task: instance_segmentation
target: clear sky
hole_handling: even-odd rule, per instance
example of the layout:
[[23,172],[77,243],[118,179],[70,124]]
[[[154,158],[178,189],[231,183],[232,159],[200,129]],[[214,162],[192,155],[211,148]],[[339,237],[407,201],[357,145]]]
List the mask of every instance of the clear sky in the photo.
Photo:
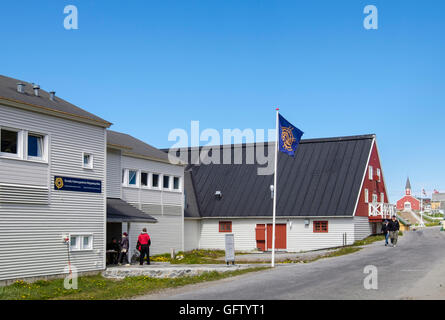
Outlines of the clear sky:
[[[284,117],[305,132],[304,138],[313,138],[376,133],[391,203],[403,195],[406,178],[409,174],[415,195],[424,187],[429,193],[434,189],[445,191],[444,149],[445,58],[445,2],[441,0],[391,0],[379,1],[341,0],[337,1],[237,0],[138,0],[124,1],[24,0],[0,2],[0,56],[1,74],[40,84],[43,89],[56,91],[57,95],[113,123],[112,129],[128,133],[157,147],[169,147],[168,134],[174,128],[189,129],[191,120],[199,120],[201,128],[229,129],[238,128],[266,129],[275,127],[274,107],[279,106]],[[65,18],[64,7],[71,4],[78,6],[79,30],[65,30],[63,23]],[[378,30],[366,30],[363,26],[365,5],[376,5],[378,12]]]

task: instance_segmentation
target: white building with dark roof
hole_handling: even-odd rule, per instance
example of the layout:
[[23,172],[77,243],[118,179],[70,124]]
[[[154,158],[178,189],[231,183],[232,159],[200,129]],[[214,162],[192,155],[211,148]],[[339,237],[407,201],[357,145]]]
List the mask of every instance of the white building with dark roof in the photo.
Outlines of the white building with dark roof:
[[120,237],[120,233],[125,231],[129,233],[130,247],[130,258],[135,252],[137,238],[143,227],[147,228],[152,242],[150,249],[150,254],[166,253],[173,249],[177,252],[184,249],[184,186],[184,166],[180,164],[171,164],[166,153],[127,134],[107,130],[107,197],[109,202],[119,199],[135,208],[148,217],[147,221],[122,219],[121,221],[109,219],[107,226],[107,235],[109,242],[114,237]]
[[106,182],[106,129],[112,124],[71,104],[33,84],[6,77],[0,75],[0,283],[13,279],[60,275],[65,274],[69,262],[79,272],[97,271],[105,269]]
[[[278,153],[278,172],[276,230],[276,249],[285,251],[296,252],[349,245],[372,234],[380,232],[382,220],[395,214],[394,207],[389,203],[375,135],[301,140],[295,156],[291,157],[283,153]],[[232,160],[237,152],[242,163],[215,164],[205,160],[206,154],[201,154],[201,164],[192,161],[194,151],[202,152],[202,148],[181,149],[188,152],[188,164],[185,174],[185,249],[225,249],[225,234],[234,233],[235,249],[244,251],[259,250],[266,251],[272,247],[272,195],[273,175],[258,175],[258,168],[263,166],[256,161],[248,164],[247,154],[257,156],[257,144],[234,145],[206,147],[212,153],[218,151],[221,158],[226,150],[231,151]],[[268,143],[265,149],[274,152],[275,143]]]

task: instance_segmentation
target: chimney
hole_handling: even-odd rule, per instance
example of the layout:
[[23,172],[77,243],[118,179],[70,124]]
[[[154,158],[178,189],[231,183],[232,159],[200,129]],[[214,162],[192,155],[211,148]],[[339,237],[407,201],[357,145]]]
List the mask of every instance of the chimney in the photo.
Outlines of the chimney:
[[55,96],[56,92],[55,91],[51,91],[50,93],[49,91],[50,96],[50,100],[53,101],[55,100]]
[[22,93],[26,92],[25,91],[25,86],[27,86],[23,83],[17,83],[17,92]]
[[36,96],[40,96],[39,95],[40,86],[35,84],[33,84],[34,95]]

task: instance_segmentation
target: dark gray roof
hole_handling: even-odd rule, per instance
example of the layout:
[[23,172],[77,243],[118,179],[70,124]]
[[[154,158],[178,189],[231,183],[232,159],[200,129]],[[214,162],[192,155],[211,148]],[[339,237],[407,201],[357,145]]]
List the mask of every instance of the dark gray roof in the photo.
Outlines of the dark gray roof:
[[411,186],[410,181],[408,176],[407,179],[405,189],[411,189]]
[[194,218],[198,218],[201,216],[200,215],[197,198],[196,197],[196,193],[194,188],[194,184],[192,180],[192,172],[193,171],[189,170],[184,172],[184,195],[186,199],[186,201],[184,209],[184,215],[187,217]]
[[[54,111],[62,115],[69,115],[74,116],[88,120],[92,120],[102,126],[108,127],[112,124],[105,120],[74,105],[62,99],[56,95],[54,101],[50,100],[50,94],[44,90],[40,89],[39,96],[35,96],[33,92],[33,84],[23,81],[0,75],[0,98],[2,98],[14,102],[19,102],[39,108]],[[17,90],[17,83],[21,83],[25,84],[25,92],[20,94]]]
[[[294,158],[279,151],[278,160],[278,173],[277,216],[352,216],[354,211],[371,148],[374,135],[363,135],[361,136],[302,140]],[[273,183],[273,175],[262,176],[257,174],[258,164],[246,164],[245,157],[246,148],[255,148],[255,144],[248,144],[234,147],[243,147],[243,164],[227,164],[191,165],[186,169],[191,171],[191,178],[188,184],[185,179],[185,190],[188,202],[194,192],[197,202],[194,210],[185,210],[185,217],[195,217],[197,209],[200,217],[229,217],[272,216],[272,201],[270,187]],[[222,199],[218,200],[214,197],[216,191],[222,191]]]
[[107,222],[141,222],[156,223],[158,220],[136,208],[124,201],[120,199],[114,198],[107,198]]
[[107,143],[112,146],[123,147],[125,148],[124,153],[126,154],[146,157],[155,160],[159,160],[165,162],[169,162],[168,154],[130,135],[110,130],[107,130]]

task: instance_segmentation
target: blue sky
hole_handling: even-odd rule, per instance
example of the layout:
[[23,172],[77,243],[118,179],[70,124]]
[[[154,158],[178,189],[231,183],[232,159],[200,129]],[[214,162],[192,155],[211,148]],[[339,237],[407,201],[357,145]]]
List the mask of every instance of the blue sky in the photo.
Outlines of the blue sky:
[[[421,189],[445,191],[444,148],[445,55],[444,20],[445,3],[439,0],[409,1],[361,1],[357,0],[325,1],[205,0],[171,1],[167,0],[97,1],[85,0],[25,1],[4,1],[0,2],[1,74],[40,84],[43,89],[57,91],[57,95],[114,123],[112,129],[131,134],[157,147],[169,147],[168,134],[174,128],[189,129],[191,120],[199,120],[201,129],[214,128],[222,132],[222,128],[275,128],[274,106],[278,106],[285,117],[305,132],[304,138],[339,136],[376,133],[390,199],[394,203],[402,194],[408,174],[417,195]],[[65,5],[75,4],[79,11],[79,29],[68,31],[63,26]],[[378,30],[366,30],[363,26],[363,8],[370,3],[378,8]]]

